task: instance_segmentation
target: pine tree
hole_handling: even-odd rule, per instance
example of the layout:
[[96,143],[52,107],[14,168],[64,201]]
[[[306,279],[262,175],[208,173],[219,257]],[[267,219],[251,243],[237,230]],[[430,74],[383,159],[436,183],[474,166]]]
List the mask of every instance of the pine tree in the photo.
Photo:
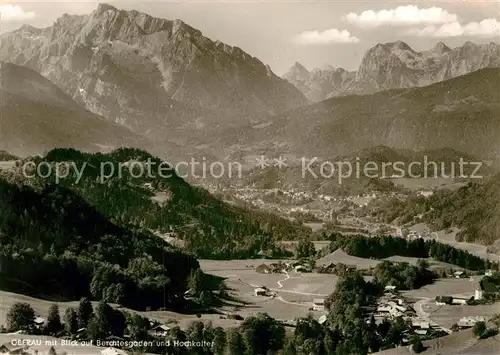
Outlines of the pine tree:
[[67,331],[70,335],[73,335],[77,333],[78,329],[78,316],[74,308],[68,308],[65,313],[64,319],[66,332]]
[[85,297],[83,297],[80,301],[78,309],[78,314],[79,326],[83,328],[87,326],[89,321],[92,316],[93,312],[93,308],[91,303],[89,299]]
[[53,334],[54,335],[58,333],[62,328],[62,326],[59,312],[59,308],[57,304],[52,304],[49,310],[48,317],[47,330],[49,334]]
[[7,322],[9,331],[14,331],[23,330],[28,331],[33,327],[35,318],[35,313],[32,307],[27,303],[15,303],[8,312],[7,317]]

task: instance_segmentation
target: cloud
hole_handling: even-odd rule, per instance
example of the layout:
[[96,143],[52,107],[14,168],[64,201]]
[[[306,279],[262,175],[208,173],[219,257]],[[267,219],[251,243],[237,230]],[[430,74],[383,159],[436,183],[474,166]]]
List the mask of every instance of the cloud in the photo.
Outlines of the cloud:
[[433,25],[444,24],[458,21],[458,16],[438,7],[434,7],[422,9],[414,5],[409,5],[407,6],[400,6],[394,9],[382,10],[378,11],[368,10],[358,14],[352,12],[344,16],[344,19],[350,23],[359,27],[366,28],[373,28],[385,25],[410,26],[419,25]]
[[14,22],[27,20],[35,17],[35,12],[25,12],[22,7],[18,5],[8,4],[0,4],[0,22]]
[[356,43],[360,41],[356,36],[351,36],[350,32],[346,30],[340,30],[333,28],[322,31],[306,31],[302,33],[296,37],[296,42],[303,45],[316,45],[321,44],[344,43]]
[[492,18],[483,20],[480,22],[471,22],[463,25],[458,22],[453,22],[448,24],[444,24],[440,26],[429,26],[422,28],[414,28],[409,30],[407,34],[420,37],[457,37],[461,36],[482,37],[486,38],[491,37],[500,37],[500,21]]

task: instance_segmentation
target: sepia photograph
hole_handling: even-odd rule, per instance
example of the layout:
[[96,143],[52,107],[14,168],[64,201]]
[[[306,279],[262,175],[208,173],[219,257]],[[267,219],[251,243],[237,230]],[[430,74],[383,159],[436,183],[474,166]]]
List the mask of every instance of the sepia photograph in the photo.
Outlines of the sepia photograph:
[[0,354],[43,355],[500,355],[500,0],[117,0],[4,0],[0,2]]

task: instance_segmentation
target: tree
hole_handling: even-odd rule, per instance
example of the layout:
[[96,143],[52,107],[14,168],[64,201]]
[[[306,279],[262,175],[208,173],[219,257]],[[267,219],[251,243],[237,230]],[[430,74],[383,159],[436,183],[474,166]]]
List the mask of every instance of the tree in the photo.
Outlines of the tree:
[[48,355],[57,355],[55,348],[52,346],[51,346],[48,351]]
[[276,351],[283,348],[285,336],[285,330],[283,325],[266,314],[261,313],[256,316],[248,317],[243,323],[241,328],[247,347],[248,352],[252,354],[267,354],[268,351]]
[[47,322],[47,331],[51,334],[57,334],[62,328],[62,326],[59,312],[59,308],[57,304],[52,304],[49,310]]
[[[172,344],[176,341],[180,341],[181,342],[186,341],[186,335],[181,329],[178,325],[169,331],[167,335],[166,340],[170,342],[170,344]],[[170,347],[168,350],[168,354],[173,354],[178,355],[183,354],[187,354],[188,350],[184,347]]]
[[127,320],[128,331],[130,336],[132,340],[138,341],[147,340],[148,338],[149,320],[146,318],[136,314],[132,315],[134,316],[129,316]]
[[65,328],[67,332],[71,335],[73,335],[77,333],[78,329],[78,316],[74,308],[68,308],[65,312],[64,318]]
[[203,290],[205,291],[201,291],[199,298],[199,302],[203,308],[207,308],[211,306],[212,304],[212,296],[210,291]]
[[199,295],[205,288],[204,281],[205,277],[202,270],[198,268],[198,269],[192,271],[188,277],[187,286],[192,295]]
[[15,303],[8,312],[7,317],[7,324],[10,332],[21,330],[28,331],[33,328],[35,317],[35,313],[32,307],[27,303]]
[[244,355],[246,351],[246,347],[245,342],[240,332],[232,329],[228,331],[227,336],[227,346],[228,354],[231,355]]
[[226,347],[226,334],[223,328],[217,326],[214,330],[213,344],[212,348],[214,355],[223,355],[225,347]]
[[311,257],[316,255],[316,250],[314,244],[308,239],[301,239],[297,244],[295,252],[295,257],[298,259]]
[[102,339],[106,337],[112,333],[113,310],[108,304],[103,301],[100,301],[96,309],[95,315],[93,318],[94,323],[95,330],[94,328],[94,333],[95,339]]
[[411,339],[411,347],[413,351],[414,352],[418,354],[424,351],[425,349],[425,347],[422,342],[420,338],[421,337],[415,336]]
[[80,301],[78,309],[78,313],[79,325],[80,327],[85,328],[88,324],[89,321],[93,314],[93,309],[92,305],[90,301],[87,297],[83,297]]

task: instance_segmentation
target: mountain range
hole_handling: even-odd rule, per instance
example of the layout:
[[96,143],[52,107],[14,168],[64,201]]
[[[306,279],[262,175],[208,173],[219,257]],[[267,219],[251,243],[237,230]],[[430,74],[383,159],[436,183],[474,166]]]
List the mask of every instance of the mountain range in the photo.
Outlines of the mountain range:
[[78,16],[66,14],[56,20],[52,26],[40,29],[25,25],[15,31],[0,36],[0,54],[3,60],[31,68],[50,80],[83,107],[110,120],[142,133],[156,134],[156,128],[161,127],[163,133],[171,127],[201,120],[210,115],[216,116],[221,123],[225,116],[243,117],[255,114],[274,114],[306,104],[307,100],[293,85],[275,75],[268,66],[237,47],[233,47],[206,37],[199,31],[179,20],[172,21],[153,17],[141,12],[120,10],[110,5],[101,3],[91,14]]
[[442,42],[437,43],[432,49],[420,52],[413,49],[404,42],[399,41],[383,44],[378,44],[366,52],[357,71],[348,71],[344,69],[328,66],[322,69],[316,69],[309,71],[299,63],[295,63],[283,77],[296,86],[310,100],[315,102],[324,100],[331,97],[355,94],[369,94],[384,90],[425,86],[469,73],[486,67],[500,67],[500,44],[492,42],[488,44],[476,44],[470,41],[459,47],[452,49]]
[[[486,160],[498,160],[500,149],[499,137],[500,131],[500,68],[486,68],[465,75],[424,87],[388,90],[369,95],[360,96],[354,95],[333,98],[308,106],[286,112],[263,121],[258,125],[240,127],[240,132],[246,132],[246,136],[240,139],[244,144],[232,153],[236,155],[249,154],[285,155],[291,159],[299,157],[318,157],[329,160],[335,157],[354,153],[361,150],[381,145],[393,148],[417,151],[450,148]],[[218,144],[229,144],[232,134],[228,133],[226,140],[219,139]]]

